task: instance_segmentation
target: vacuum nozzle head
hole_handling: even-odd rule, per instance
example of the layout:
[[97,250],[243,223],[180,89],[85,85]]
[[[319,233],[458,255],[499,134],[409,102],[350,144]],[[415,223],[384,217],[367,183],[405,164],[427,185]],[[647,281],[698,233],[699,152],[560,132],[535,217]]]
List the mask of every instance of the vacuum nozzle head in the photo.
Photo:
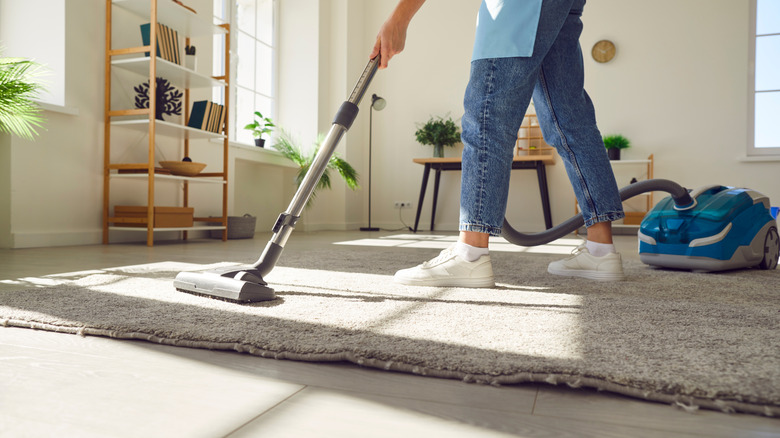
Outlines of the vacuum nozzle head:
[[257,275],[249,270],[237,270],[233,268],[229,270],[215,270],[203,272],[182,272],[177,275],[174,281],[174,287],[180,291],[202,296],[238,303],[249,303],[276,299],[274,291]]

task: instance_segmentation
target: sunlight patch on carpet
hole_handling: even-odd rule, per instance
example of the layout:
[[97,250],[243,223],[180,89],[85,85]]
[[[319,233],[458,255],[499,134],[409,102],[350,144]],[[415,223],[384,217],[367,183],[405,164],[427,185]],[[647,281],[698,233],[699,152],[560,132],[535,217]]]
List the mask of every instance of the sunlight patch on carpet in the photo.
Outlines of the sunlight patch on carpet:
[[[401,234],[376,238],[368,238],[338,242],[334,242],[335,245],[350,246],[381,247],[413,248],[422,249],[445,249],[458,240],[456,235],[432,235]],[[548,244],[531,247],[518,246],[510,243],[502,237],[490,237],[490,250],[496,252],[510,252],[536,254],[555,254],[568,255],[584,240],[567,238],[558,239]]]

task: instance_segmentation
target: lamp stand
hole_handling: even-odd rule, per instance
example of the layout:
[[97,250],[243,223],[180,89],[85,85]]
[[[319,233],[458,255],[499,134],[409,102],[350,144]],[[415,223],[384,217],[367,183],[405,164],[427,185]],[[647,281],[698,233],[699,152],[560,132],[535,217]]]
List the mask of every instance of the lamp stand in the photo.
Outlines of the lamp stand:
[[374,103],[373,100],[370,109],[370,114],[369,137],[369,171],[368,194],[368,227],[361,227],[359,231],[379,231],[380,229],[376,227],[371,227],[371,197],[372,193],[371,186],[372,164],[372,126],[373,122],[372,119]]

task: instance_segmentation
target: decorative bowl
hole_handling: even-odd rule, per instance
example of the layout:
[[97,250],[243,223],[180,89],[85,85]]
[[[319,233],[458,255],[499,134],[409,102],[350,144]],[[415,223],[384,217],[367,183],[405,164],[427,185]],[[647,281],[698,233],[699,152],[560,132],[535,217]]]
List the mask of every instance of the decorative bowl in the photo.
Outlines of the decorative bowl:
[[181,176],[196,176],[206,167],[205,163],[178,161],[160,161],[160,165],[164,168],[170,170],[171,174]]

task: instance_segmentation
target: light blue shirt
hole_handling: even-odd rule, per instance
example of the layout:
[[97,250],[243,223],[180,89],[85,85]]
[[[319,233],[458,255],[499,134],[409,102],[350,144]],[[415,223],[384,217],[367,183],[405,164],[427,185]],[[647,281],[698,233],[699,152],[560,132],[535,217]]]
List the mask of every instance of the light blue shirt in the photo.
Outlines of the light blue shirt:
[[472,60],[491,58],[518,57],[530,57],[533,53],[534,44],[543,0],[483,0],[478,14],[476,34]]

